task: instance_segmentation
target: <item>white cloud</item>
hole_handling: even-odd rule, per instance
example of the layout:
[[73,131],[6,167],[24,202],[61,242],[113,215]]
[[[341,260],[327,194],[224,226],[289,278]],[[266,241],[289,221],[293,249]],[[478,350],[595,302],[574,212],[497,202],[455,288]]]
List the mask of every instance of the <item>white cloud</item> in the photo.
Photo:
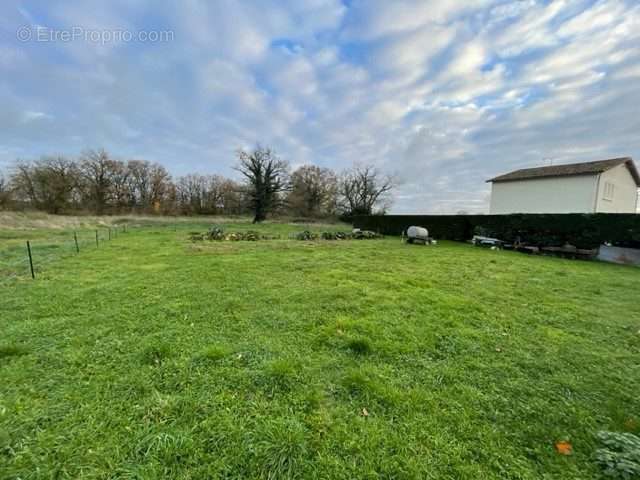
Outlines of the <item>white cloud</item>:
[[36,111],[25,111],[22,115],[22,119],[21,119],[23,123],[29,123],[40,120],[50,120],[54,117],[44,112]]
[[13,6],[6,7],[0,28],[10,32],[26,22],[54,21],[63,26],[78,23],[94,28],[169,28],[175,32],[175,41],[159,44],[22,44],[7,36],[0,40],[0,100],[4,110],[0,122],[0,165],[10,163],[15,157],[56,152],[76,154],[84,148],[102,146],[121,156],[144,157],[165,163],[175,175],[195,170],[233,175],[234,150],[259,141],[272,146],[292,164],[313,162],[340,170],[355,160],[373,163],[400,178],[395,212],[427,212],[484,211],[489,189],[483,180],[516,167],[540,164],[546,156],[558,162],[624,155],[640,157],[640,120],[635,111],[640,100],[640,6],[631,1],[558,0],[554,1],[453,0],[413,1],[354,0],[348,8],[339,0],[222,0],[215,3],[197,0],[166,4],[142,0],[82,3],[62,0],[54,8],[47,4],[29,7],[28,20]]
[[361,40],[371,40],[383,37],[417,30],[429,24],[444,24],[465,13],[474,11],[481,7],[493,3],[489,0],[468,0],[463,2],[456,0],[432,0],[428,2],[420,0],[396,0],[392,1],[380,0],[355,0],[352,5],[349,14],[350,23],[346,32],[349,37]]

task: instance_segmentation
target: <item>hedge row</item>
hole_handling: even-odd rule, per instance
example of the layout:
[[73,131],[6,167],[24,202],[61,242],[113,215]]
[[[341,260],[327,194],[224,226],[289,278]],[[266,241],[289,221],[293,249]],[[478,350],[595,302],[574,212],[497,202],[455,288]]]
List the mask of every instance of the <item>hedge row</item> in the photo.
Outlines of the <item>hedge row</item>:
[[636,214],[522,214],[500,215],[401,215],[359,216],[353,217],[354,227],[371,230],[386,235],[399,235],[411,225],[426,227],[433,238],[461,241],[469,240],[476,234],[498,238],[507,242],[513,242],[518,238],[527,244],[541,246],[562,246],[567,242],[579,248],[594,248],[605,242],[620,246],[640,248],[640,215]]

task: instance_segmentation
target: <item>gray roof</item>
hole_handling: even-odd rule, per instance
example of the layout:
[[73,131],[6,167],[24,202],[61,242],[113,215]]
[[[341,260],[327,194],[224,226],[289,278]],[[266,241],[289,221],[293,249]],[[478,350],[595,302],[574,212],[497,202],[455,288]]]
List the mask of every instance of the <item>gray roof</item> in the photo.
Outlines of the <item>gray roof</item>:
[[611,169],[620,165],[625,164],[629,170],[637,185],[640,187],[640,175],[633,161],[630,157],[617,158],[597,161],[549,166],[521,169],[487,180],[487,182],[502,182],[531,179],[539,178],[581,175],[598,174]]

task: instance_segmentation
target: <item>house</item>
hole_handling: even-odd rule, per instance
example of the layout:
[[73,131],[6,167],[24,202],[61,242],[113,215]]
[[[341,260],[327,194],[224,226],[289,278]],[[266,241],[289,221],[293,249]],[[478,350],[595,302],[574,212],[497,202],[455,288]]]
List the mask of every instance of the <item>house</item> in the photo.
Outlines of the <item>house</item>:
[[490,214],[529,213],[635,213],[638,205],[638,188],[640,188],[640,176],[632,158],[625,157],[598,161],[521,169],[488,180],[492,185],[490,207]]

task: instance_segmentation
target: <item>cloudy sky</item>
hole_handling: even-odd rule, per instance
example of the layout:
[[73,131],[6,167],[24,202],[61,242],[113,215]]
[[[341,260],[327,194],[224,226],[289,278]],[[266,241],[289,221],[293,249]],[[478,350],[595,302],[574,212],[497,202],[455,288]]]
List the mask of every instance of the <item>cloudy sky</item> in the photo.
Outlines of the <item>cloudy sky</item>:
[[397,213],[486,212],[489,188],[484,180],[515,168],[619,156],[640,157],[640,3],[636,0],[244,0],[202,0],[22,1],[4,0],[0,8],[0,167],[6,168],[17,158],[34,158],[47,153],[76,155],[86,148],[103,147],[119,157],[159,161],[175,175],[195,171],[233,176],[234,150],[260,143],[271,146],[294,166],[311,162],[339,170],[357,161],[374,164],[399,178],[393,210]]

